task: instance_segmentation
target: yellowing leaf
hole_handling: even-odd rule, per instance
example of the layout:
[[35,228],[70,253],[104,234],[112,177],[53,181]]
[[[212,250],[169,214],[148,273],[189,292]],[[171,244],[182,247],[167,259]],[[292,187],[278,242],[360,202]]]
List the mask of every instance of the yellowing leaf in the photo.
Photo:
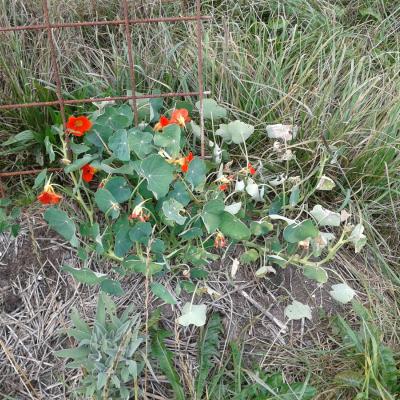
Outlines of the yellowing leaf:
[[186,303],[182,310],[182,315],[178,319],[178,323],[183,326],[194,325],[198,327],[204,326],[206,322],[206,315],[207,307],[203,304],[199,305],[195,305],[190,303]]
[[309,306],[302,303],[296,300],[294,300],[292,304],[287,306],[284,311],[285,316],[290,320],[297,320],[305,318],[312,319],[311,309]]

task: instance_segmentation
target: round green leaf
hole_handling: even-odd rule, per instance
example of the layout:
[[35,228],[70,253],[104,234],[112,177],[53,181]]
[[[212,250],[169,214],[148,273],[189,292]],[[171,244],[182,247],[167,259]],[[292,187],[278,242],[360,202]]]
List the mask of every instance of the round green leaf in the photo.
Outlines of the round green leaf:
[[115,157],[122,161],[130,161],[130,150],[127,133],[126,129],[119,129],[111,136],[108,142],[109,148],[112,150]]
[[115,237],[114,253],[118,257],[122,257],[126,255],[131,248],[133,244],[132,239],[131,241],[129,233],[130,231],[130,227],[129,222],[126,215],[118,220],[119,223],[117,223],[113,226],[117,227],[113,230],[116,232]]
[[[136,256],[130,256],[122,263],[125,269],[133,271],[137,273],[141,273],[146,276],[146,260],[142,259],[140,259]],[[160,263],[150,262],[148,266],[148,275],[151,276],[162,271],[163,269],[163,264]]]
[[305,266],[303,270],[303,274],[308,278],[316,281],[319,283],[326,283],[328,280],[328,275],[326,271],[322,268],[321,267]]
[[216,132],[216,134],[222,137],[228,144],[232,142],[238,144],[245,142],[254,132],[254,126],[244,123],[238,120],[225,124],[221,124],[219,129]]
[[223,234],[235,240],[245,240],[249,239],[251,233],[249,228],[241,221],[233,215],[228,212],[223,212],[221,219],[220,229]]
[[153,136],[151,133],[142,131],[138,128],[134,128],[128,131],[128,140],[130,149],[141,159],[142,159],[152,152],[153,148]]
[[249,264],[253,263],[259,259],[259,253],[254,249],[249,249],[240,256],[240,261],[244,264]]
[[156,133],[154,136],[154,143],[156,146],[164,148],[167,152],[167,153],[173,157],[177,157],[181,149],[180,143],[181,141],[181,128],[177,124],[173,124],[167,126],[162,133]]
[[202,216],[202,218],[208,232],[212,233],[220,226],[222,214],[225,206],[223,201],[218,199],[210,201],[204,205]]
[[355,291],[345,283],[340,284],[332,285],[332,290],[329,292],[332,297],[333,298],[337,301],[342,303],[345,304],[351,301],[355,295]]
[[331,226],[336,227],[340,226],[341,222],[341,217],[339,213],[333,212],[329,210],[324,208],[320,205],[315,205],[313,209],[309,213],[314,217],[317,222],[319,226]]
[[310,220],[305,220],[298,224],[294,223],[289,225],[284,229],[283,236],[286,241],[290,243],[297,243],[304,240],[308,238],[312,238],[316,237],[319,233],[318,229],[315,227],[314,223]]
[[103,149],[108,142],[109,138],[111,137],[113,133],[113,129],[110,127],[106,125],[94,124],[90,132],[86,133],[84,137],[84,141],[87,143],[90,143],[94,145],[99,149]]
[[252,234],[256,236],[266,235],[267,234],[273,230],[273,224],[269,222],[266,221],[262,222],[256,221],[252,221],[250,225],[250,229]]
[[143,160],[134,162],[134,167],[138,174],[145,178],[148,183],[148,189],[152,191],[157,199],[164,197],[168,193],[170,185],[174,178],[173,173],[175,169],[172,165],[168,164],[160,155],[152,154]]
[[103,188],[98,190],[95,194],[95,200],[100,210],[104,212],[108,217],[109,215],[112,219],[116,219],[120,213],[120,208],[118,203],[109,191]]
[[104,187],[107,190],[111,193],[114,198],[118,203],[122,203],[126,202],[130,198],[132,191],[128,184],[127,180],[125,178],[118,176],[112,178],[108,181]]
[[173,189],[168,195],[168,199],[173,198],[184,206],[188,205],[190,202],[190,196],[183,182],[179,181],[178,181],[173,184]]
[[189,166],[188,171],[185,175],[185,180],[191,185],[192,189],[201,191],[206,181],[206,166],[204,161],[197,157],[196,157],[190,162]]
[[152,232],[152,225],[148,222],[137,222],[134,227],[130,229],[129,234],[130,239],[134,242],[136,242],[141,243],[146,245]]
[[65,239],[70,242],[73,247],[78,247],[78,240],[76,236],[76,227],[74,223],[68,216],[65,212],[57,208],[53,207],[48,209],[47,209],[44,215],[44,218],[51,228],[53,229]]
[[151,244],[151,251],[156,254],[160,254],[164,253],[165,249],[165,244],[163,240],[159,239],[155,239]]
[[[227,116],[227,110],[223,107],[219,105],[218,104],[215,100],[211,99],[204,99],[203,102],[203,106],[204,118],[209,119],[215,119],[213,120],[224,118]],[[196,104],[196,108],[200,111],[200,102],[199,100]]]

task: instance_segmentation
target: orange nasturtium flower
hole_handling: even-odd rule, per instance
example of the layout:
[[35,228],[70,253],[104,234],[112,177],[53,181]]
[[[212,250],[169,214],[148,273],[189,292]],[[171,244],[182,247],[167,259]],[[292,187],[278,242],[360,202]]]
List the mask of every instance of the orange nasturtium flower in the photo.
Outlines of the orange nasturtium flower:
[[188,110],[184,109],[177,109],[172,113],[170,123],[173,124],[177,124],[182,127],[185,127],[187,123],[191,121]]
[[156,132],[159,132],[163,130],[166,126],[170,125],[170,121],[167,117],[163,116],[161,116],[159,122],[155,124],[154,128],[152,129]]
[[251,163],[248,163],[247,168],[248,172],[252,175],[254,175],[256,173],[256,169],[253,167]]
[[232,175],[227,176],[223,175],[217,179],[216,182],[219,183],[218,189],[221,191],[227,191],[229,188],[229,186],[232,182],[234,178],[234,176]]
[[57,204],[61,201],[62,197],[61,195],[55,193],[55,192],[51,184],[46,184],[43,191],[37,198],[39,202],[45,205],[49,205],[49,204],[53,205]]
[[218,249],[218,248],[222,248],[226,246],[227,243],[225,238],[223,234],[221,232],[217,232],[214,242],[214,247]]
[[73,135],[78,137],[82,136],[88,131],[92,128],[92,122],[85,116],[77,116],[79,117],[70,116],[67,123],[67,129],[69,133]]
[[191,161],[192,161],[194,157],[192,152],[189,152],[188,156],[185,157],[180,160],[180,163],[182,172],[187,173],[188,171],[189,165]]
[[95,173],[96,171],[96,169],[89,164],[85,164],[81,169],[82,171],[82,179],[86,182],[88,183],[92,181]]

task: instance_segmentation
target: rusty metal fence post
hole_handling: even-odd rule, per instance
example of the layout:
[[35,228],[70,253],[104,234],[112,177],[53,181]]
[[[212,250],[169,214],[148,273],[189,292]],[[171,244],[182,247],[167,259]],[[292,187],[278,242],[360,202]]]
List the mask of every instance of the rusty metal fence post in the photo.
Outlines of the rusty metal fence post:
[[[132,107],[136,126],[138,122],[138,113],[137,100],[142,99],[180,97],[198,97],[200,104],[199,110],[200,116],[201,140],[201,158],[205,157],[204,112],[203,108],[204,96],[203,65],[203,38],[202,23],[212,18],[201,14],[201,0],[195,0],[195,15],[174,17],[164,17],[129,19],[129,5],[128,0],[122,0],[124,19],[119,19],[108,21],[103,20],[62,23],[51,23],[47,0],[43,0],[44,24],[4,27],[0,27],[0,36],[8,32],[31,31],[47,31],[50,53],[56,88],[57,100],[52,101],[9,104],[0,105],[0,110],[20,109],[24,108],[58,106],[64,128],[66,130],[66,122],[65,105],[73,105],[109,101],[132,101]],[[69,28],[104,26],[118,26],[125,25],[125,38],[127,47],[130,82],[132,91],[131,95],[77,99],[65,99],[63,93],[60,68],[57,59],[57,50],[54,30]],[[155,94],[137,95],[136,90],[135,62],[131,34],[131,26],[164,23],[177,23],[180,22],[196,22],[196,40],[198,61],[198,90],[194,92],[176,92]],[[34,170],[0,172],[0,197],[4,197],[4,190],[1,184],[1,178],[17,176],[38,174],[41,170]],[[52,171],[62,171],[62,168],[53,168]]]

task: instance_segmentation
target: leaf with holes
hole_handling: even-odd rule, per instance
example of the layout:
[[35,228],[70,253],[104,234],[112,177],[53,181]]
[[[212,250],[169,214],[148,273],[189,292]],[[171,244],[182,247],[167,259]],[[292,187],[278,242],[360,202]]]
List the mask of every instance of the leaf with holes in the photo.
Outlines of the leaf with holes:
[[183,209],[183,205],[174,199],[170,199],[163,202],[162,209],[167,220],[169,220],[175,222],[179,225],[183,225],[185,222],[187,218],[181,215],[180,213]]
[[269,222],[265,221],[252,221],[250,225],[250,229],[252,234],[256,236],[266,235],[267,234],[273,230],[273,224]]
[[296,137],[298,131],[298,127],[291,125],[275,124],[273,125],[269,125],[266,127],[267,135],[269,138],[274,139],[280,139],[285,141],[289,141]]

